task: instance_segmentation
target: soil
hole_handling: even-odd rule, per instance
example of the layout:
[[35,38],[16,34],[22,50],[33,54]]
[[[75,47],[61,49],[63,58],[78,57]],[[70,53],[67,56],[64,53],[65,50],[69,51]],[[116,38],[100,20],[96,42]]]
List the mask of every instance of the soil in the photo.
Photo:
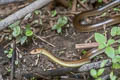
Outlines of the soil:
[[[27,41],[25,44],[21,45],[19,43],[16,45],[17,51],[16,49],[17,55],[16,59],[18,62],[17,66],[16,64],[16,69],[15,73],[16,77],[16,80],[20,80],[21,77],[21,80],[27,80],[25,76],[21,73],[35,73],[37,69],[38,71],[43,70],[43,71],[55,69],[63,67],[49,60],[48,57],[45,56],[40,54],[38,55],[30,55],[30,51],[36,48],[43,48],[47,50],[53,54],[61,59],[66,60],[79,60],[83,54],[81,52],[84,50],[90,50],[88,49],[76,49],[75,46],[77,44],[90,43],[95,42],[94,37],[90,38],[90,37],[94,35],[95,32],[104,33],[108,34],[107,35],[108,38],[112,27],[108,27],[104,29],[104,28],[100,30],[95,30],[97,31],[83,33],[76,30],[73,25],[72,21],[74,17],[74,14],[70,14],[71,8],[65,8],[62,6],[58,6],[54,8],[57,12],[57,16],[53,17],[52,17],[50,12],[48,9],[48,7],[45,7],[39,10],[40,12],[40,14],[36,15],[34,12],[29,14],[31,16],[27,19],[22,19],[21,22],[21,29],[24,29],[26,24],[30,24],[33,31],[37,36],[28,37]],[[13,44],[13,39],[9,40],[7,39],[11,36],[12,32],[11,29],[7,28],[8,29],[2,30],[0,35],[2,39],[2,35],[5,35],[2,41],[0,41],[0,76],[2,76],[4,80],[10,79],[10,71],[9,71],[11,64],[11,59],[9,59],[6,55],[8,54],[4,54],[5,49],[6,50],[9,50],[11,47],[12,42]],[[56,31],[51,29],[53,25],[57,23],[58,18],[62,16],[67,16],[69,21],[68,22],[62,29],[62,33],[58,34]],[[61,77],[68,77],[68,76],[72,79],[71,80],[76,78],[76,80],[78,79],[85,80],[91,79],[89,72],[83,72],[85,73],[81,73],[79,76],[75,76],[75,74],[72,75],[74,76],[65,75]],[[84,8],[77,8],[77,12],[85,10]],[[42,76],[41,79],[40,78],[37,80],[42,80],[49,78],[47,77]],[[59,77],[55,77],[52,79],[51,77],[50,80],[59,79]],[[35,23],[35,21],[39,21],[42,20],[42,24],[40,23]],[[94,60],[92,62],[100,60],[102,58],[98,58]],[[39,37],[47,41],[48,43],[38,38],[36,37]],[[104,56],[106,55],[101,55]],[[30,79],[33,80],[35,79]]]

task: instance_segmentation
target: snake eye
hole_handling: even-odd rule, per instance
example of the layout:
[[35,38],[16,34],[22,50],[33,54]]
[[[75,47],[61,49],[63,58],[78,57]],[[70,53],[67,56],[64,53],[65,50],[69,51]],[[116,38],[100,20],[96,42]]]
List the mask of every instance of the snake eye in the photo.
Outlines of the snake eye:
[[37,52],[37,49],[35,49],[34,52]]
[[35,49],[33,50],[29,53],[34,54],[39,50]]

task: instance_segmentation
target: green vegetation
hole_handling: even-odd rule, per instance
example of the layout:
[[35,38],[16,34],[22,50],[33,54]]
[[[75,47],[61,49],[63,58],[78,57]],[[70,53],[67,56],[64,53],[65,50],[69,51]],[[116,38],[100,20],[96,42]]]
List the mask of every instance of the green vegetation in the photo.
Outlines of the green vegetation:
[[62,31],[62,27],[68,23],[68,21],[67,17],[63,16],[64,17],[60,17],[57,22],[52,28],[52,30],[57,30],[57,33],[61,33]]
[[[111,36],[113,36],[109,39],[107,39],[107,37],[102,34],[98,33],[95,33],[95,38],[96,42],[100,43],[99,44],[99,48],[98,46],[99,49],[105,48],[105,53],[112,61],[112,68],[115,69],[120,69],[120,54],[119,56],[120,52],[120,46],[119,44],[117,49],[112,46],[116,43],[120,44],[120,39],[115,40],[114,37],[116,36],[120,36],[120,27],[113,27],[111,30]],[[98,70],[92,69],[90,72],[91,76],[97,80],[101,80],[100,77],[104,71],[104,68],[102,68]],[[110,79],[112,80],[116,80],[116,77],[113,73],[112,71],[110,74]],[[101,67],[103,67],[102,65]]]
[[103,68],[107,62],[107,60],[105,60],[101,63],[100,68],[101,69],[95,70],[96,69],[91,69],[90,72],[91,76],[97,80],[102,80],[100,77],[103,73],[105,69]]
[[54,11],[51,11],[51,16],[54,17],[57,15],[57,11],[56,10],[52,10]]
[[33,31],[30,29],[30,25],[28,24],[26,25],[24,30],[21,29],[19,25],[20,21],[18,21],[13,24],[9,26],[11,28],[12,32],[12,36],[16,38],[18,44],[19,42],[22,46],[27,40],[27,38],[32,36],[33,35]]
[[[13,24],[9,26],[12,31],[12,35],[9,37],[12,37],[8,39],[11,40],[13,37],[16,38],[16,42],[21,44],[22,46],[26,41],[27,43],[27,39],[33,35],[33,33],[31,29],[30,30],[30,25],[28,24],[26,25],[24,30],[21,29],[19,25],[20,21],[18,21]],[[4,51],[5,54],[7,54],[7,57],[10,58],[12,57],[13,49],[14,48],[9,48],[9,49]],[[15,63],[18,64],[18,62]]]
[[13,49],[11,47],[9,50],[5,50],[4,53],[7,54],[7,57],[10,58],[12,57]]

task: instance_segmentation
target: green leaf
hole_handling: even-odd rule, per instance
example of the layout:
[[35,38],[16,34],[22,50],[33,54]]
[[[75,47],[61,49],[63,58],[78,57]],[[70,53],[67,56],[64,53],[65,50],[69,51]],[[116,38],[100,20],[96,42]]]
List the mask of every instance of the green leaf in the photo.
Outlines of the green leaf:
[[28,36],[32,36],[33,35],[33,31],[30,29],[30,25],[28,23],[26,26],[25,35]]
[[16,21],[16,22],[10,25],[9,27],[12,29],[17,26],[19,25],[20,21]]
[[120,35],[120,27],[117,27],[117,33],[116,31],[117,35]]
[[23,45],[27,39],[27,36],[22,36],[20,39],[20,44]]
[[12,36],[13,35],[15,37],[19,36],[21,33],[21,31],[20,26],[17,26],[13,28]]
[[34,12],[36,15],[40,14],[40,11],[39,10],[35,10]]
[[113,39],[109,39],[107,43],[107,45],[110,45],[114,43],[116,41]]
[[4,50],[4,53],[7,54],[10,52],[8,50]]
[[111,30],[111,34],[112,36],[116,36],[117,28],[118,27],[113,27]]
[[98,0],[99,3],[102,3],[102,0]]
[[120,9],[118,8],[113,8],[114,11],[120,11]]
[[105,66],[105,64],[109,61],[107,60],[103,60],[101,64],[100,65],[101,68]]
[[95,33],[95,38],[96,42],[98,42],[100,44],[105,44],[107,40],[105,36],[99,33]]
[[95,69],[91,69],[90,72],[91,76],[95,78],[97,78],[97,71]]
[[52,30],[57,30],[58,33],[61,33],[62,29],[62,28],[66,23],[67,25],[68,20],[67,17],[63,16],[64,17],[61,17],[58,19],[57,24],[55,24],[52,28]]
[[118,43],[120,43],[120,40],[117,40]]
[[55,24],[52,28],[52,30],[58,29],[57,28],[57,26],[59,25]]
[[120,69],[120,63],[113,63],[112,68],[115,69]]
[[57,12],[58,11],[55,10],[51,11],[52,17],[56,16]]
[[111,30],[111,35],[113,36],[120,35],[120,27],[113,27]]
[[110,47],[106,47],[105,52],[106,53],[108,57],[113,58],[115,57],[115,53],[114,48]]
[[101,49],[105,48],[107,45],[104,43],[100,43],[102,44],[99,44],[98,48]]
[[116,80],[117,77],[114,75],[113,76],[113,72],[111,72],[110,75],[110,80]]
[[97,80],[102,80],[102,78],[96,78],[98,79],[94,79]]
[[25,35],[28,36],[32,36],[33,34],[32,30],[26,30]]
[[68,20],[67,17],[64,16],[59,18],[57,23],[58,25],[58,27],[63,27],[66,23],[67,25]]
[[7,56],[9,58],[11,58],[13,53],[13,49],[11,48],[10,48],[8,53]]
[[103,74],[104,70],[104,68],[102,68],[98,70],[97,75],[97,76],[101,76]]
[[119,49],[115,49],[115,55],[120,54],[118,50]]
[[62,29],[60,28],[56,30],[58,31],[56,32],[61,33],[62,31]]
[[12,54],[7,54],[8,59],[9,58],[12,58]]
[[13,53],[13,49],[11,47],[8,54],[12,54]]
[[120,54],[120,45],[118,48],[118,54]]
[[18,61],[16,59],[15,61],[15,65],[18,65]]
[[118,55],[116,55],[112,60],[113,64],[114,63],[120,62],[120,56]]

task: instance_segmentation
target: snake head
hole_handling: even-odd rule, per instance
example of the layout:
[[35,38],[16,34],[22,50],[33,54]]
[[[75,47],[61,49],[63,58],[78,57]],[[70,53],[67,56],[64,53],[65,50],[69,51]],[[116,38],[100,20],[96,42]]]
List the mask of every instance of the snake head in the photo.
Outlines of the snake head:
[[39,48],[35,49],[34,48],[31,52],[30,50],[30,54],[36,54],[40,53],[41,49]]

